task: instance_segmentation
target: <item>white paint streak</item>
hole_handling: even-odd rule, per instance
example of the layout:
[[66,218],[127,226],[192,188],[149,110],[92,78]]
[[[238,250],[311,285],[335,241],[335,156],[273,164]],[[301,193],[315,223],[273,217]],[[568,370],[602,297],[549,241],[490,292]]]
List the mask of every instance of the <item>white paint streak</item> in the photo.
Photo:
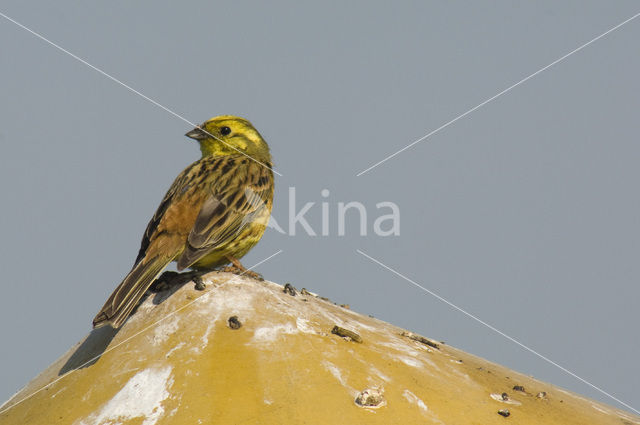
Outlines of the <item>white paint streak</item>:
[[311,334],[315,334],[316,332],[312,326],[310,325],[310,321],[306,319],[300,317],[296,319],[296,326],[299,331],[303,333]]
[[602,413],[609,415],[612,413],[595,405],[591,405],[592,408]]
[[153,332],[151,336],[151,341],[154,346],[160,345],[161,344],[168,340],[169,337],[178,330],[179,326],[179,317],[174,315],[171,319],[162,321],[156,325]]
[[214,329],[216,321],[219,319],[219,315],[216,315],[211,321],[205,330],[200,339],[201,342],[199,346],[193,346],[190,350],[197,354],[200,354],[204,348],[208,345],[209,341],[209,337],[212,333],[213,328]]
[[62,388],[58,391],[50,396],[52,397],[50,398],[55,398],[58,394],[65,390],[66,390],[67,387],[64,387]]
[[481,386],[471,378],[468,374],[461,372],[454,368],[450,368],[452,369],[449,369],[452,373],[464,379],[469,384],[473,385],[477,387]]
[[252,341],[258,343],[266,343],[273,342],[283,335],[294,334],[299,332],[298,328],[291,323],[287,323],[285,324],[280,324],[268,326],[261,327],[255,330],[254,335]]
[[384,374],[379,370],[376,368],[372,366],[371,365],[370,371],[371,369],[371,373],[377,376],[387,382],[391,382],[391,378]]
[[[359,321],[355,321],[353,322],[349,322],[349,325],[355,327],[360,330],[366,330],[372,332],[377,332],[379,331],[376,327],[368,325],[367,325]],[[349,310],[346,310],[353,315],[357,315],[357,313],[355,313]]]
[[618,416],[623,419],[629,422],[635,423],[636,424],[640,424],[640,422],[637,417],[632,417],[629,415],[628,415],[625,413],[618,412]]
[[172,367],[167,367],[160,369],[146,369],[133,376],[117,394],[103,406],[99,412],[91,415],[78,423],[78,425],[115,425],[134,418],[144,418],[142,425],[154,425],[164,414],[164,408],[161,403],[169,396],[168,387],[172,384],[171,373]]
[[414,394],[406,388],[403,393],[403,396],[412,404],[413,404],[417,405],[419,409],[425,413],[428,412],[428,408],[424,402]]
[[185,342],[180,342],[167,352],[165,356],[168,357],[176,351],[186,345]]
[[384,346],[382,347],[390,348],[396,351],[401,352],[410,356],[415,357],[423,355],[423,352],[417,350],[407,345],[403,342],[377,342],[377,345]]
[[423,363],[418,360],[417,359],[406,356],[394,356],[393,358],[402,362],[409,366],[411,366],[417,368],[421,368],[424,366]]
[[327,370],[339,381],[341,385],[346,386],[347,386],[346,382],[342,376],[340,369],[332,363],[325,360],[322,363],[326,370]]

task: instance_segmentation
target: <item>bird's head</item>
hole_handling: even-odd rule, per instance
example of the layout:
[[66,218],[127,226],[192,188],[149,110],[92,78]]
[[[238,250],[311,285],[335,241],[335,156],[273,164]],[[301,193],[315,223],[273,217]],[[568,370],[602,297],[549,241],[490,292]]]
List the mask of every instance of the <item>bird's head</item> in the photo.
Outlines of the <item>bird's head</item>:
[[242,118],[234,116],[227,115],[212,118],[187,133],[186,136],[199,142],[202,156],[219,156],[243,153],[259,161],[266,161],[270,159],[269,147],[259,133],[250,122]]

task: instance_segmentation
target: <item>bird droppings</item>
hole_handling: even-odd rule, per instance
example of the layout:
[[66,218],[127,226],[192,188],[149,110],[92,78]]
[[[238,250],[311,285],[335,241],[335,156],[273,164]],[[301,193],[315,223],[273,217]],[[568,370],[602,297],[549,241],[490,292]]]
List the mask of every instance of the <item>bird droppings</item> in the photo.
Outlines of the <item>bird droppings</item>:
[[547,393],[543,391],[538,393],[537,393],[536,397],[539,399],[547,399]]
[[350,305],[348,304],[340,304],[340,307],[347,309],[350,309]]
[[373,366],[371,366],[370,371],[372,374],[377,376],[383,380],[387,382],[391,382],[392,378],[386,375],[379,370]]
[[193,280],[194,284],[194,288],[199,291],[202,291],[206,289],[206,286],[201,276],[194,276],[192,280]]
[[316,332],[312,326],[311,325],[309,320],[300,317],[296,319],[296,328],[301,332],[309,334],[316,334]]
[[80,421],[78,425],[93,425],[119,423],[136,418],[144,418],[143,425],[153,425],[164,416],[164,409],[162,402],[170,396],[168,390],[173,382],[171,375],[172,367],[167,367],[160,369],[146,369],[138,373],[129,380],[122,389],[97,412]]
[[363,343],[363,341],[362,337],[355,332],[352,331],[341,327],[336,325],[332,328],[331,333],[339,336],[348,340],[358,343]]
[[277,341],[280,338],[286,335],[289,335],[299,333],[299,329],[291,323],[286,323],[284,324],[273,324],[256,329],[252,341],[254,343],[269,343]]
[[520,402],[509,397],[509,396],[506,392],[500,393],[502,394],[494,393],[490,394],[490,397],[495,400],[504,403],[515,405],[521,405],[521,402]]
[[401,336],[403,336],[431,347],[437,349],[439,349],[439,345],[435,342],[427,338],[417,334],[411,332],[405,331],[401,332]]
[[406,388],[403,393],[403,397],[404,397],[411,403],[417,405],[420,410],[424,412],[428,412],[428,408],[424,402],[414,394]]
[[415,358],[401,355],[398,355],[393,357],[394,360],[399,361],[409,366],[416,368],[421,368],[424,366],[422,362]]
[[242,325],[237,316],[236,317],[235,315],[228,318],[228,324],[229,328],[235,330],[239,329]]
[[161,345],[171,337],[179,328],[179,318],[175,316],[169,319],[164,320],[158,324],[155,328],[153,332],[150,336],[151,342],[155,347]]
[[283,292],[291,296],[296,296],[297,294],[297,292],[295,288],[290,283],[286,283],[283,289]]
[[330,372],[333,377],[344,387],[348,389],[351,393],[355,393],[357,391],[350,387],[343,376],[341,370],[335,365],[329,361],[323,360],[322,364],[325,369]]
[[374,409],[380,408],[386,405],[386,401],[383,395],[383,390],[378,388],[373,388],[369,389],[366,389],[359,393],[356,397],[354,401],[357,406],[365,408]]
[[185,346],[185,342],[183,341],[182,341],[169,350],[165,355],[166,358],[168,358],[176,351],[180,349]]
[[510,411],[507,409],[502,409],[497,412],[497,413],[505,418],[510,416]]
[[526,392],[524,386],[518,385],[514,385],[512,389],[516,391],[522,392]]
[[[624,425],[624,417],[620,410],[562,390],[448,346],[439,345],[439,350],[401,335],[402,329],[319,300],[315,295],[291,297],[283,292],[283,286],[271,282],[259,283],[247,278],[223,273],[203,275],[205,292],[195,292],[192,282],[169,289],[176,294],[161,304],[154,304],[154,296],[148,297],[131,320],[115,337],[111,346],[125,342],[92,365],[60,378],[59,371],[77,349],[71,350],[0,409],[0,422],[4,425],[40,425],[52,423],[82,425],[157,425],[186,419],[194,424],[251,422],[290,423],[292,412],[317,424],[365,424],[382,423],[415,424],[487,424],[497,422],[540,425],[573,424]],[[330,333],[335,324],[355,332],[368,342],[356,345]],[[243,327],[233,332],[228,319],[236,315]],[[640,425],[640,418],[629,414],[626,425]],[[187,294],[201,300],[184,309]],[[495,415],[501,409],[508,409],[514,418]],[[542,400],[535,395],[544,388],[549,399]],[[380,389],[384,392],[382,401],[369,389]],[[20,401],[53,381],[57,381],[24,401]],[[155,324],[135,338],[128,339],[151,324]],[[177,313],[165,318],[167,314],[181,308]],[[486,397],[494,392],[496,399]]]
[[311,294],[308,290],[307,292],[306,288],[302,288],[300,292],[301,295],[310,296],[314,294]]

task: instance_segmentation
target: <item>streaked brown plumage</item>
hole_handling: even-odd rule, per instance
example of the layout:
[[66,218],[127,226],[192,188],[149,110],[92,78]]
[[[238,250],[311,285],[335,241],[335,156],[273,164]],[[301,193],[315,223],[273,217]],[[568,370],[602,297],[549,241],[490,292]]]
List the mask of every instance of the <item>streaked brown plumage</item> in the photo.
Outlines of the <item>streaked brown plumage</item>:
[[115,328],[120,327],[155,279],[171,261],[177,261],[177,268],[210,269],[236,260],[246,254],[262,237],[270,216],[274,188],[270,154],[267,144],[249,122],[241,118],[230,116],[221,116],[209,120],[186,135],[199,141],[203,157],[192,164],[179,174],[165,196],[146,229],[138,256],[132,269],[119,286],[115,290],[93,321],[94,328],[109,323]]

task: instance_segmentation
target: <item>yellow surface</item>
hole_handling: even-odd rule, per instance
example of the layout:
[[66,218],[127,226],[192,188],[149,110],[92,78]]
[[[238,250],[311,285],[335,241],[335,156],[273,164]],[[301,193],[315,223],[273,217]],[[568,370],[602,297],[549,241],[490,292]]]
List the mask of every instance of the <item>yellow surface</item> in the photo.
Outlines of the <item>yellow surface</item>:
[[[106,424],[143,425],[182,424],[494,424],[640,424],[639,417],[549,385],[443,344],[435,348],[392,325],[356,313],[310,295],[286,295],[279,285],[213,272],[206,276],[207,289],[197,292],[192,283],[150,296],[117,334],[108,328],[97,329],[42,373],[0,408],[0,425]],[[379,408],[357,406],[354,400],[366,389],[383,393]],[[335,325],[360,335],[362,343],[331,333]],[[227,322],[234,315],[243,325],[238,329],[231,329]],[[509,409],[510,417],[498,415],[500,409]],[[515,385],[524,386],[525,392],[512,390]],[[501,400],[506,391],[509,400]]]

